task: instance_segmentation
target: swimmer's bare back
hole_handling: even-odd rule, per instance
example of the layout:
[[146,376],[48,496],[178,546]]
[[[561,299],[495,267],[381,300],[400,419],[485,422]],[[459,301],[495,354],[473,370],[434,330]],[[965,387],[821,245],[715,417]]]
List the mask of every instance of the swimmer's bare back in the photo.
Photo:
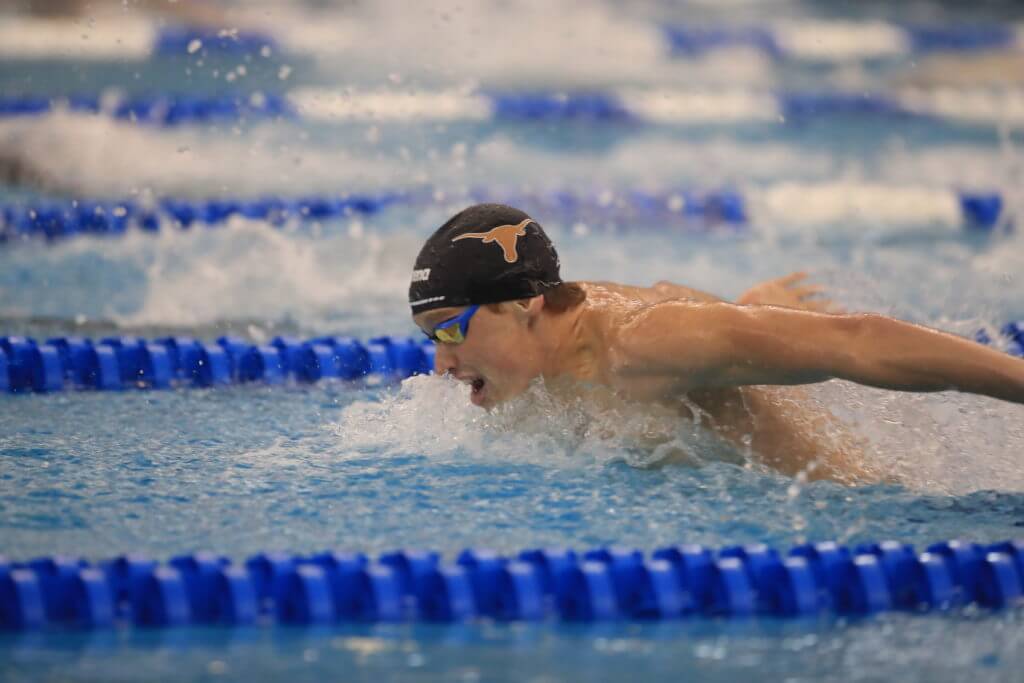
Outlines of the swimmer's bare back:
[[791,299],[786,306],[754,303],[748,293],[736,304],[711,299],[706,294],[664,282],[651,288],[624,287],[606,283],[586,283],[587,301],[576,323],[590,342],[591,377],[632,399],[665,404],[688,397],[713,418],[714,428],[725,438],[747,445],[766,462],[786,473],[800,472],[813,463],[818,469],[807,474],[855,481],[867,474],[854,451],[844,444],[834,449],[809,434],[823,431],[820,417],[807,413],[792,387],[838,378],[873,387],[901,391],[926,392],[954,390],[1024,404],[1024,361],[964,338],[876,314],[824,313],[814,309],[813,288],[800,287],[799,274],[773,283],[779,296]]
[[[827,478],[850,483],[863,483],[876,480],[878,476],[865,467],[862,448],[836,417],[826,410],[808,405],[805,391],[797,387],[746,386],[700,389],[687,392],[686,402],[671,398],[659,401],[669,404],[683,416],[701,423],[735,446],[775,469],[792,476],[804,471],[810,480]],[[619,309],[676,300],[694,302],[719,302],[723,300],[709,293],[662,280],[651,287],[635,287],[606,282],[581,283],[587,287],[588,302],[602,308]],[[760,284],[743,294],[737,302],[745,304],[786,306],[806,310],[825,310],[831,303],[819,297],[820,288],[803,284],[804,273],[795,274]]]

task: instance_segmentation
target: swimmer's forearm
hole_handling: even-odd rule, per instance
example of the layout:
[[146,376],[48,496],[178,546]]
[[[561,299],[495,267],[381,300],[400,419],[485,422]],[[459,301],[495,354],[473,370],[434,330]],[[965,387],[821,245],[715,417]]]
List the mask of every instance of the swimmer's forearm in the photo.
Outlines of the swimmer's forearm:
[[922,392],[952,390],[983,395],[1018,403],[1024,403],[1024,361],[964,338],[878,315],[858,315],[858,327],[853,344],[853,354],[844,354],[835,376],[882,388]]

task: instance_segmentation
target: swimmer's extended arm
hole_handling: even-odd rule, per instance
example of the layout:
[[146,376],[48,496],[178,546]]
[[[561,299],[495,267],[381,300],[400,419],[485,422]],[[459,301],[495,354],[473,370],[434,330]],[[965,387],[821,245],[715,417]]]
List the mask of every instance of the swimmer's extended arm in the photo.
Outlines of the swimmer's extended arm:
[[876,314],[835,315],[770,306],[746,306],[723,303],[691,304],[680,302],[668,302],[643,308],[621,327],[613,346],[614,370],[623,377],[678,376],[681,390],[703,387],[769,384],[805,384],[837,378],[886,389],[921,392],[954,390],[985,395],[1024,404],[1024,361],[970,340]]

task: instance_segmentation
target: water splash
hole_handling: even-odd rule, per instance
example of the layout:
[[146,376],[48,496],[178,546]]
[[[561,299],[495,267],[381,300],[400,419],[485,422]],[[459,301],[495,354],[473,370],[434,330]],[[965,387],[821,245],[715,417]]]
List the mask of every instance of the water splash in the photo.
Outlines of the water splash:
[[[483,83],[488,86],[520,86],[524,84],[588,87],[616,84],[692,83],[717,84],[724,82],[762,85],[775,79],[774,63],[765,55],[745,48],[725,50],[686,62],[685,68],[671,58],[668,42],[648,11],[624,12],[619,4],[527,1],[465,3],[444,1],[412,5],[394,0],[369,4],[344,5],[342,10],[306,13],[293,6],[275,8],[264,14],[254,13],[253,19],[270,25],[291,46],[318,56],[321,70],[333,76],[341,69],[348,81],[354,72],[364,78],[393,82]],[[502,38],[481,43],[479,36],[492,34],[495,26],[502,26]],[[331,35],[306,29],[310,26],[331,26]],[[383,60],[380,44],[392,46]],[[525,36],[529,36],[529,49],[524,49]],[[572,59],[572,55],[586,55],[586,59]]]
[[449,377],[415,377],[404,382],[399,390],[378,401],[361,401],[348,406],[334,429],[355,450],[415,453],[443,459],[482,458],[555,466],[586,466],[620,461],[640,468],[656,465],[670,457],[688,456],[690,462],[702,462],[716,454],[730,455],[730,449],[710,434],[686,424],[682,429],[677,415],[624,404],[610,405],[591,390],[567,399],[561,390],[552,393],[542,380],[536,380],[525,393],[487,412],[469,404],[468,387]]
[[[53,192],[91,196],[123,197],[147,194],[192,197],[355,192],[429,185],[449,190],[481,185],[515,189],[520,185],[543,191],[565,186],[589,193],[602,188],[663,188],[669,178],[671,187],[751,187],[784,179],[793,182],[831,182],[853,186],[869,183],[1004,191],[1004,196],[1015,192],[1021,174],[1016,152],[1008,142],[998,148],[954,143],[924,147],[893,143],[876,148],[821,150],[798,141],[737,140],[725,133],[694,139],[668,134],[664,129],[649,128],[616,138],[590,135],[572,139],[572,146],[532,144],[501,129],[453,127],[422,135],[401,126],[355,125],[320,127],[266,122],[235,132],[215,125],[164,129],[112,120],[102,116],[59,111],[47,116],[0,120],[0,173],[25,186]],[[537,187],[539,167],[544,169],[542,186]]]
[[238,220],[221,229],[163,236],[148,244],[123,245],[124,257],[143,262],[146,271],[143,297],[135,310],[125,313],[110,310],[109,315],[122,325],[170,324],[182,326],[204,325],[220,320],[298,321],[303,329],[322,329],[326,326],[372,328],[367,319],[379,322],[382,310],[404,315],[404,294],[414,239],[409,236],[389,236],[350,230],[322,238],[290,234],[260,222]]
[[[359,401],[348,406],[332,429],[354,453],[418,454],[448,462],[482,459],[557,467],[587,467],[621,461],[633,467],[700,465],[718,461],[766,471],[759,458],[747,449],[726,444],[701,422],[681,417],[678,412],[650,405],[611,400],[611,394],[590,388],[551,387],[538,380],[525,393],[487,413],[469,404],[467,387],[446,377],[415,377],[378,401]],[[911,394],[878,390],[838,380],[800,389],[800,410],[817,415],[835,415],[836,420],[815,420],[816,438],[824,445],[855,440],[863,450],[857,466],[873,484],[880,479],[928,493],[961,494],[979,490],[1024,491],[1024,476],[1017,457],[1024,447],[1021,407],[987,398],[952,394]],[[807,478],[803,473],[794,480],[790,497],[799,496]]]

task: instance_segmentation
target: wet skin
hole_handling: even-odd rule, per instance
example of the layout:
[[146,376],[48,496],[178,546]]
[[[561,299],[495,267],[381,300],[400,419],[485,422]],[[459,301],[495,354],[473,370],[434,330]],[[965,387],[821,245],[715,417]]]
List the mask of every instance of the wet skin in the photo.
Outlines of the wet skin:
[[[656,404],[707,425],[720,436],[784,473],[854,482],[878,479],[863,463],[858,444],[827,411],[808,406],[798,385],[839,378],[888,389],[920,391],[961,390],[1024,403],[1024,361],[955,336],[872,314],[823,313],[827,303],[815,298],[816,288],[802,285],[802,273],[755,286],[733,305],[696,290],[664,282],[648,288],[606,283],[580,283],[588,293],[584,303],[558,314],[545,308],[543,296],[479,308],[462,345],[437,344],[436,369],[472,385],[471,402],[486,409],[523,392],[538,375],[556,387],[563,378],[603,388],[619,401]],[[418,314],[413,320],[426,331],[465,309],[445,308]]]

